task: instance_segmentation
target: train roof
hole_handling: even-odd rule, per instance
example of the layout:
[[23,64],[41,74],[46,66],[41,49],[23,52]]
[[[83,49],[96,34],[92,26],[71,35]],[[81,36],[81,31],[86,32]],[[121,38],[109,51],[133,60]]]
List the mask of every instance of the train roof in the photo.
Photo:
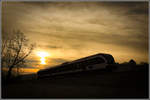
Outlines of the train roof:
[[104,53],[99,53],[97,54],[85,57],[72,61],[72,62],[77,61],[79,61],[83,59],[87,59],[93,57],[99,56],[99,55],[104,57],[109,56],[113,57],[112,56],[112,55]]

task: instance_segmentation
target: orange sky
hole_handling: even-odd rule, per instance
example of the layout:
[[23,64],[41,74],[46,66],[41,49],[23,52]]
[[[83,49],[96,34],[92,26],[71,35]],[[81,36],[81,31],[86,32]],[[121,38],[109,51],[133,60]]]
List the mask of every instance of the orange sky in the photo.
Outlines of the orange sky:
[[[62,63],[66,61],[74,60],[83,57],[91,55],[98,53],[108,53],[113,55],[116,62],[127,62],[131,59],[133,59],[137,62],[148,61],[148,2],[102,2],[9,2],[4,2],[3,0],[2,7],[2,29],[8,32],[12,32],[12,30],[20,30],[25,33],[25,35],[29,38],[32,43],[36,43],[37,47],[35,48],[33,52],[28,58],[28,65],[31,67],[45,68],[46,67],[51,66]],[[51,56],[46,57],[46,65],[40,65],[40,57],[35,54],[39,51],[48,52]]]

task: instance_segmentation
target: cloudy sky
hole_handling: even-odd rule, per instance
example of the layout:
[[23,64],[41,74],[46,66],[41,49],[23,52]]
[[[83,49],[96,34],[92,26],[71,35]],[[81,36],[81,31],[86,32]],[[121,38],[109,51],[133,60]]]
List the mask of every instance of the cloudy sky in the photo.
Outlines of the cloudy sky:
[[98,53],[108,53],[113,55],[116,62],[122,63],[123,62],[127,62],[131,59],[133,59],[137,62],[148,61],[148,2],[2,2],[2,30],[6,31],[10,33],[14,30],[20,30],[25,33],[25,35],[29,38],[31,43],[36,43],[37,46],[32,54],[28,59],[32,63],[32,67],[40,66],[39,61],[40,58],[36,55],[36,51],[42,51],[47,52],[52,55],[46,58],[46,62],[47,62],[45,66],[52,66],[56,64],[59,64],[63,62],[73,60]]

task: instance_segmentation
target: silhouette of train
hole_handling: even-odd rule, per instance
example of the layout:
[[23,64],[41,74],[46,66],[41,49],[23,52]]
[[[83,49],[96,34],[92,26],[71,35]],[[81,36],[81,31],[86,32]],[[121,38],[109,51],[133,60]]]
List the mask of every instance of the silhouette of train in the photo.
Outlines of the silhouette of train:
[[108,54],[101,53],[97,54],[90,56],[86,57],[76,60],[69,62],[62,63],[61,65],[58,65],[54,67],[38,71],[37,75],[39,80],[41,78],[49,77],[57,75],[65,74],[69,73],[73,73],[85,71],[95,70],[104,69],[108,69],[106,70],[110,71],[112,70],[115,63],[115,61],[112,55]]

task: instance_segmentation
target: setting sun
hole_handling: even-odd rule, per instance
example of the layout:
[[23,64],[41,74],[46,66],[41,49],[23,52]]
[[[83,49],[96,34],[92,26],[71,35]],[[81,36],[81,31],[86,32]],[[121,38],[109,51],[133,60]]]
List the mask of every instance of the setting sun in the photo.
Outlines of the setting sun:
[[41,63],[39,64],[46,64],[46,58],[44,57],[50,56],[50,54],[46,52],[37,52],[37,55],[42,58],[40,59]]

